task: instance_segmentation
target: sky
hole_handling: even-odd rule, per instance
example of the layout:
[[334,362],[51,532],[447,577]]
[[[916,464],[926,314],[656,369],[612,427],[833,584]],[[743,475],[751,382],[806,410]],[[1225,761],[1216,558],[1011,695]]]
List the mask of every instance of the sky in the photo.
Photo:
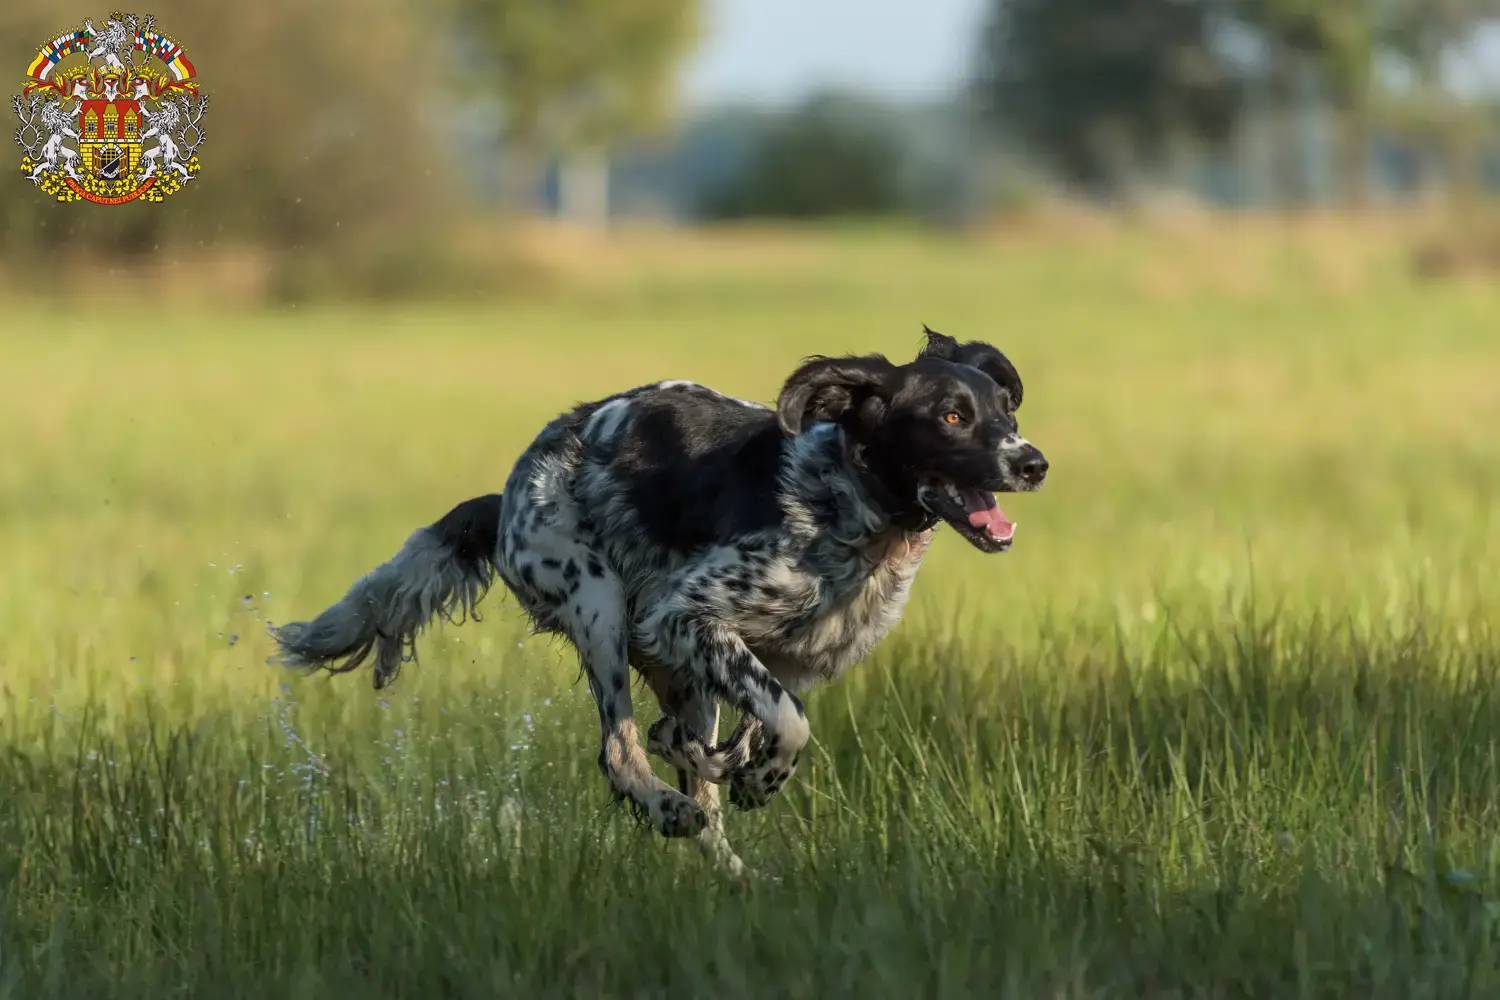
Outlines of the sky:
[[963,82],[970,70],[976,28],[982,19],[986,0],[706,0],[706,31],[701,47],[686,67],[684,85],[687,102],[696,107],[727,102],[788,103],[826,85],[850,86],[898,97],[921,97],[939,94]]
[[[953,88],[969,76],[977,29],[983,19],[987,0],[705,0],[707,23],[703,43],[684,69],[684,95],[692,108],[732,102],[790,104],[820,87],[842,85],[898,97],[931,97]],[[1449,68],[1449,80],[1460,91],[1500,93],[1500,27],[1490,27]]]

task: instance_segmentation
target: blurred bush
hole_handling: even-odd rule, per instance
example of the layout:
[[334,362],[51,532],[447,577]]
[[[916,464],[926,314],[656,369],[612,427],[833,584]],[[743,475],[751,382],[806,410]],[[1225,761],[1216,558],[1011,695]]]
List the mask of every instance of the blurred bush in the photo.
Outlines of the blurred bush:
[[[493,275],[474,275],[450,255],[448,227],[462,206],[454,195],[453,154],[438,132],[447,104],[439,75],[444,65],[441,26],[405,0],[257,0],[253,3],[204,3],[191,0],[159,0],[152,9],[159,28],[183,45],[209,98],[201,176],[180,193],[159,204],[130,204],[112,208],[51,202],[13,168],[0,188],[0,251],[11,276],[29,280],[64,267],[124,269],[219,256],[236,257],[265,272],[259,282],[270,295],[300,299],[323,292],[357,295],[401,294],[425,288],[448,291],[493,280]],[[58,7],[44,0],[9,0],[0,7],[0,50],[13,93],[21,92],[25,68],[41,44],[70,26]],[[110,8],[68,10],[101,24]]]
[[756,218],[802,220],[840,217],[910,216],[945,220],[962,215],[970,184],[970,151],[964,143],[964,108],[948,103],[933,107],[899,107],[848,93],[827,91],[785,111],[723,115],[700,131],[731,128],[740,135],[733,169],[719,163],[698,195],[695,215],[712,220]]
[[741,174],[708,194],[702,209],[709,218],[776,217],[795,219],[852,215],[888,215],[901,209],[900,171],[896,141],[889,129],[868,118],[839,113],[826,102],[814,102],[769,124]]

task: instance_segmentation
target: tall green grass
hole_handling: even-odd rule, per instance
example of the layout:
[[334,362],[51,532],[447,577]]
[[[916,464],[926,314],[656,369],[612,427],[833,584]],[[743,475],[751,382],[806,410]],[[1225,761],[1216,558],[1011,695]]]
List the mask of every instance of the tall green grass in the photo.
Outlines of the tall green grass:
[[[1131,268],[1204,266],[1183,247],[1112,239],[1067,246],[966,245],[854,232],[759,245],[753,235],[626,265],[567,297],[478,309],[189,316],[182,331],[116,334],[61,322],[0,340],[0,848],[0,997],[655,996],[1482,996],[1500,993],[1500,855],[1494,495],[1500,475],[1498,302],[1485,289],[1419,288],[1378,270],[1354,291],[1276,270],[1266,293],[1191,287],[1166,295]],[[941,537],[902,628],[848,678],[810,698],[815,744],[794,782],[766,811],[727,816],[730,840],[763,878],[743,889],[719,879],[690,846],[657,839],[611,805],[595,764],[596,718],[567,649],[527,635],[498,589],[479,624],[432,632],[394,690],[377,694],[362,677],[294,678],[266,666],[265,624],[315,612],[452,502],[495,489],[532,432],[566,404],[641,381],[688,376],[764,400],[801,354],[875,349],[910,354],[922,324],[1001,343],[1027,379],[1022,425],[1056,470],[1045,491],[1005,505],[1021,526],[1015,551],[989,559]]]

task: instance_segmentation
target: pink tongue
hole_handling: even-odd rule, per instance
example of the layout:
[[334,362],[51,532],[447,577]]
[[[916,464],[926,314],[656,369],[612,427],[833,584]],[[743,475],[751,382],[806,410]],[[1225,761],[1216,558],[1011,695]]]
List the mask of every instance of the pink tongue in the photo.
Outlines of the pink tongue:
[[993,537],[1004,539],[1010,537],[1014,531],[1014,526],[999,509],[994,495],[986,491],[976,490],[966,490],[961,492],[971,525],[976,528],[983,528]]

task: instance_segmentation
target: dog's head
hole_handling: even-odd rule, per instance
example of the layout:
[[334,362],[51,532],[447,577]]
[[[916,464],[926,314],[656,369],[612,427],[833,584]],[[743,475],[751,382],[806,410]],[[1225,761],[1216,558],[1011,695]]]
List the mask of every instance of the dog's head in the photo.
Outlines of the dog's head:
[[1048,464],[1040,451],[1019,435],[1016,416],[1022,397],[1022,383],[1014,367],[999,350],[983,342],[962,343],[928,329],[926,345],[912,362],[897,366],[881,355],[810,359],[787,380],[777,406],[782,431],[794,437],[814,421],[834,421],[845,430],[854,461],[875,498],[898,526],[919,527],[941,517],[981,552],[1002,552],[1011,545],[1015,527],[998,508],[994,493],[1037,490],[1046,477]]

